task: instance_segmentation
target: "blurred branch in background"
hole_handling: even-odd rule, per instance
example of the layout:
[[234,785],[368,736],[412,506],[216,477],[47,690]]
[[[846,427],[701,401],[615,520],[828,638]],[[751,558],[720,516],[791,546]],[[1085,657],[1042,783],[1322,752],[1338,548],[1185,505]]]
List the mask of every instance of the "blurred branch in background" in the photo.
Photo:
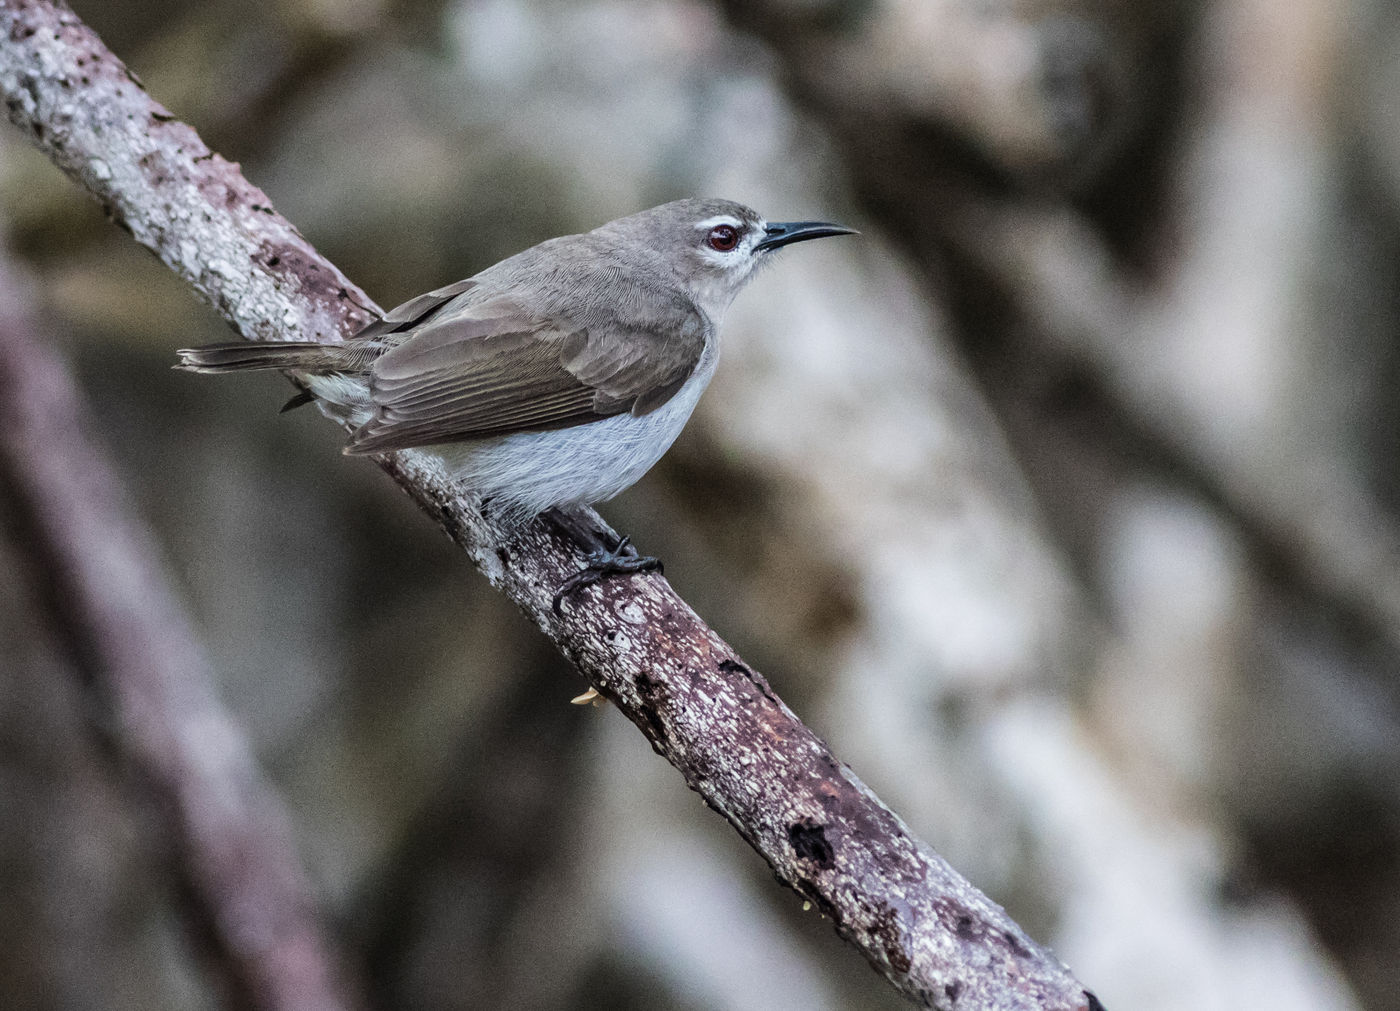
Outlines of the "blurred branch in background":
[[1124,410],[1180,455],[1273,550],[1293,563],[1299,576],[1361,620],[1400,654],[1400,525],[1368,489],[1353,460],[1333,449],[1347,420],[1334,414],[1345,401],[1333,387],[1346,381],[1329,362],[1338,321],[1311,304],[1328,267],[1313,260],[1336,226],[1339,167],[1328,117],[1340,75],[1341,22],[1332,4],[1295,3],[1280,21],[1254,3],[1224,4],[1201,30],[1210,41],[1195,80],[1204,114],[1188,135],[1175,190],[1177,248],[1154,276],[1133,275],[1083,218],[1065,205],[1027,200],[998,204],[966,194],[946,207],[947,232],[1037,326],[1036,336],[1100,376]]
[[[907,831],[734,653],[659,578],[606,583],[559,617],[550,614],[552,591],[577,562],[539,526],[508,543],[422,454],[402,453],[380,463],[553,639],[603,693],[617,703],[698,792],[770,862],[778,877],[814,903],[893,985],[916,1003],[934,1007],[961,1000],[983,1008],[1092,1008],[1098,1002],[1010,919]],[[75,16],[41,4],[7,3],[0,75],[11,117],[55,161],[103,201],[111,215],[209,299],[240,332],[250,336],[308,335],[328,339],[362,321],[372,306],[270,209],[264,196],[143,92],[135,78]]]
[[26,573],[85,688],[90,722],[118,767],[132,775],[136,793],[165,820],[162,842],[188,889],[195,918],[214,940],[219,967],[247,999],[265,1007],[331,1009],[344,1007],[339,969],[319,926],[316,902],[296,854],[291,828],[280,800],[259,771],[243,733],[219,703],[208,663],[157,562],[160,552],[151,534],[132,515],[118,477],[94,440],[73,381],[53,351],[38,341],[38,320],[28,302],[26,286],[6,259],[0,257],[0,477],[15,550],[25,559]]
[[855,4],[836,1],[739,0],[723,4],[735,23],[765,36],[784,52],[788,72],[814,100],[855,120],[878,108],[882,118],[899,117],[961,141],[1006,170],[1022,175],[1058,177],[1102,163],[1121,133],[1132,49],[1124,44],[1123,29],[1151,29],[1153,20],[1168,17],[1170,4],[1155,13],[1134,18],[1112,17],[1112,0],[1066,5],[1039,3],[981,3],[970,0],[888,0],[882,3]]

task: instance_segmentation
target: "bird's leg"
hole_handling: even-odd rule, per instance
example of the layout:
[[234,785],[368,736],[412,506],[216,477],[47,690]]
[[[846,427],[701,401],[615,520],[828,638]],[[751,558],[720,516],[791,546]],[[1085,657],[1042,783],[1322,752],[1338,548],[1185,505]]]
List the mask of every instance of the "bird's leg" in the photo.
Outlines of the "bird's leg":
[[662,563],[658,558],[640,555],[627,537],[616,538],[581,519],[576,513],[563,509],[549,509],[543,515],[544,519],[586,553],[586,565],[562,584],[553,597],[553,611],[560,614],[562,601],[580,589],[596,583],[610,575],[662,570]]
[[600,552],[619,552],[625,550],[631,554],[636,554],[636,549],[630,545],[626,537],[619,538],[610,531],[595,526],[587,522],[576,512],[562,508],[552,508],[543,513],[543,518],[559,532],[589,554]]

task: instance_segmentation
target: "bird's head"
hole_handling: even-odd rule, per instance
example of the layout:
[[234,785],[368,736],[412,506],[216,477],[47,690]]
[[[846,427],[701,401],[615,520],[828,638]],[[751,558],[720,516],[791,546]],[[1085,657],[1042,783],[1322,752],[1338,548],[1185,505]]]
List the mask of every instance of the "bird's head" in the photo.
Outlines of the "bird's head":
[[670,266],[696,304],[717,321],[757,267],[779,249],[791,243],[828,236],[856,233],[853,229],[822,221],[767,222],[751,208],[730,200],[690,198],[667,203],[610,223],[603,228],[614,231],[632,248],[644,248]]

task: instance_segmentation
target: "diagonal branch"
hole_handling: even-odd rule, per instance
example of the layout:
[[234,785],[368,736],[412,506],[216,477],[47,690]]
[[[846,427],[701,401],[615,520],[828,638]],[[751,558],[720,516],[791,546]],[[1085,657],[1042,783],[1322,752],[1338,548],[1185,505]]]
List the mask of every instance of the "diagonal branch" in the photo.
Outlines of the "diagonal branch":
[[[609,581],[580,595],[559,616],[551,613],[551,591],[580,565],[576,552],[539,523],[508,541],[426,455],[405,451],[377,461],[463,548],[491,582],[527,613],[591,683],[643,731],[654,747],[770,864],[779,878],[813,903],[903,995],[927,1007],[1083,1011],[1099,1005],[1063,966],[906,828],[658,575]],[[0,89],[12,119],[44,153],[102,202],[113,220],[170,266],[247,338],[329,340],[352,331],[378,311],[371,301],[270,208],[267,197],[146,94],[139,82],[73,13],[37,0],[0,0]]]

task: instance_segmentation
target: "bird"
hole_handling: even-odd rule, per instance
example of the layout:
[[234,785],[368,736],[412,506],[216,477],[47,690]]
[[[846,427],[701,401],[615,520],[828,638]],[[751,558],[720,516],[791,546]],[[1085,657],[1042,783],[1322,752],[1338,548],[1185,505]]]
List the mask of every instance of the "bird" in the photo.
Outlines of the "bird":
[[251,370],[284,370],[304,387],[283,410],[313,401],[353,428],[343,452],[355,456],[418,448],[436,454],[452,477],[509,531],[542,515],[583,549],[586,564],[554,595],[554,611],[568,595],[609,575],[657,569],[661,562],[581,520],[571,509],[607,501],[635,483],[660,459],[678,436],[716,370],[721,321],[736,295],[775,252],[793,243],[856,232],[826,221],[767,221],[744,204],[722,199],[687,197],[619,218],[587,232],[548,239],[464,279],[410,299],[341,342],[238,341],[178,350],[177,370],[215,374]]

